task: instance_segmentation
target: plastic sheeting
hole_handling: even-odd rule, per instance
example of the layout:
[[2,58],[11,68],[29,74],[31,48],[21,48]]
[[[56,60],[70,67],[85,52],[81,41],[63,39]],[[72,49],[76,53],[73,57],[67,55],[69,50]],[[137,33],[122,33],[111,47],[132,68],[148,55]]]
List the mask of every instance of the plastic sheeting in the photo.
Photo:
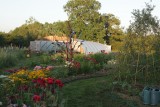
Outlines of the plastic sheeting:
[[[110,45],[102,44],[97,42],[87,41],[77,39],[75,40],[74,41],[72,45],[73,48],[74,46],[74,51],[80,52],[81,53],[88,54],[101,53],[102,51],[106,53],[112,52],[111,51],[111,47]],[[64,43],[61,41],[58,42],[54,41],[30,41],[30,47],[31,51],[46,51],[44,52],[51,51],[55,51],[55,52],[59,50],[61,50],[62,46],[65,47],[66,47]]]
[[103,52],[107,53],[111,52],[111,46],[109,45],[103,44],[96,42],[88,41],[78,40],[76,41],[81,42],[77,44],[81,44],[81,48],[83,48],[83,52],[80,53],[90,54],[93,53],[91,54],[98,53],[99,53],[103,51]]

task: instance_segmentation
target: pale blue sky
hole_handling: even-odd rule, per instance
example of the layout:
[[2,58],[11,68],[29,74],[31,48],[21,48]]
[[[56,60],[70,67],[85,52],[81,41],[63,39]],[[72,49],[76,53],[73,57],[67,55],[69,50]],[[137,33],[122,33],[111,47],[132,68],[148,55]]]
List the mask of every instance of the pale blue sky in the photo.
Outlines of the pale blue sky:
[[[36,20],[42,23],[48,22],[51,23],[59,20],[61,21],[68,20],[67,13],[64,12],[63,7],[67,2],[69,0],[0,0],[0,31],[4,31],[7,32],[11,30],[14,30],[15,28],[20,26],[25,23],[26,20],[30,18],[29,17],[33,16]],[[103,13],[111,13],[121,20],[121,26],[126,28],[129,24],[129,22],[131,19],[132,14],[130,13],[134,10],[132,9],[143,9],[141,8],[145,7],[145,2],[150,2],[150,0],[97,0],[102,4],[100,12]],[[156,5],[156,7],[153,13],[155,15],[160,19],[160,0],[152,0],[152,4]]]

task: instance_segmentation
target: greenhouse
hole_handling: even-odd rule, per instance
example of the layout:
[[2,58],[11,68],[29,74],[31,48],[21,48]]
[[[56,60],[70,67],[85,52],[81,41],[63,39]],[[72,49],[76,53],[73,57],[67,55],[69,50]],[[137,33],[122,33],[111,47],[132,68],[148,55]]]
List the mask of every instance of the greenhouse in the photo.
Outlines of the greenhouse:
[[[74,43],[75,46],[74,50],[80,52],[80,53],[89,54],[99,53],[102,52],[107,53],[111,52],[111,46],[110,45],[102,44],[97,42],[87,41],[81,40],[78,40],[74,41]],[[79,44],[80,46],[78,49]]]
[[[77,52],[85,54],[89,54],[100,53],[102,52],[107,53],[111,52],[111,46],[109,45],[98,43],[99,42],[86,41],[78,39],[77,39],[73,41],[72,44],[72,48],[73,48],[75,52]],[[65,45],[66,41],[65,43],[61,41],[57,42],[59,41],[31,41],[30,44],[30,50],[33,51],[43,51],[41,52],[55,51],[55,52],[59,50],[61,50],[62,47],[66,47]]]

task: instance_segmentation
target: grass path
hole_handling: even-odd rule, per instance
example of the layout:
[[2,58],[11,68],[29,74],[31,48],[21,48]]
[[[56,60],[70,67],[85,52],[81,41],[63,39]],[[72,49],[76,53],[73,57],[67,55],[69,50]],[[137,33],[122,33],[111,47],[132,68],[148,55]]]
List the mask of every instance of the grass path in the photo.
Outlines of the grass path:
[[65,85],[62,91],[63,95],[63,98],[65,98],[65,107],[139,107],[135,102],[130,100],[121,98],[117,93],[113,92],[112,91],[111,84],[110,84],[112,80],[112,76],[111,75],[109,76],[100,77],[88,79],[76,81]]

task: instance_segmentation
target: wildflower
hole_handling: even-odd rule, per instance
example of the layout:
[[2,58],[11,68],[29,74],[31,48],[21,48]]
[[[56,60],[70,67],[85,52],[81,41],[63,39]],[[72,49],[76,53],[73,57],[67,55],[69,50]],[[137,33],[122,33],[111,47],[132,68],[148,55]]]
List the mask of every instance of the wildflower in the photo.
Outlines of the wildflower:
[[0,75],[0,78],[6,78],[8,76],[2,75]]
[[46,80],[42,78],[38,78],[37,81],[37,85],[42,86],[40,87],[45,87],[46,86],[45,81]]
[[55,67],[51,66],[48,66],[47,65],[46,70],[51,70]]
[[39,70],[43,68],[40,66],[35,66],[34,70]]
[[57,79],[55,82],[60,88],[63,87],[63,84],[61,80]]
[[34,95],[33,97],[33,101],[36,102],[40,101],[41,97],[38,95]]
[[61,80],[58,79],[54,82],[57,84],[63,83],[61,81]]
[[53,84],[54,83],[54,79],[52,78],[47,78],[47,83],[49,84]]

